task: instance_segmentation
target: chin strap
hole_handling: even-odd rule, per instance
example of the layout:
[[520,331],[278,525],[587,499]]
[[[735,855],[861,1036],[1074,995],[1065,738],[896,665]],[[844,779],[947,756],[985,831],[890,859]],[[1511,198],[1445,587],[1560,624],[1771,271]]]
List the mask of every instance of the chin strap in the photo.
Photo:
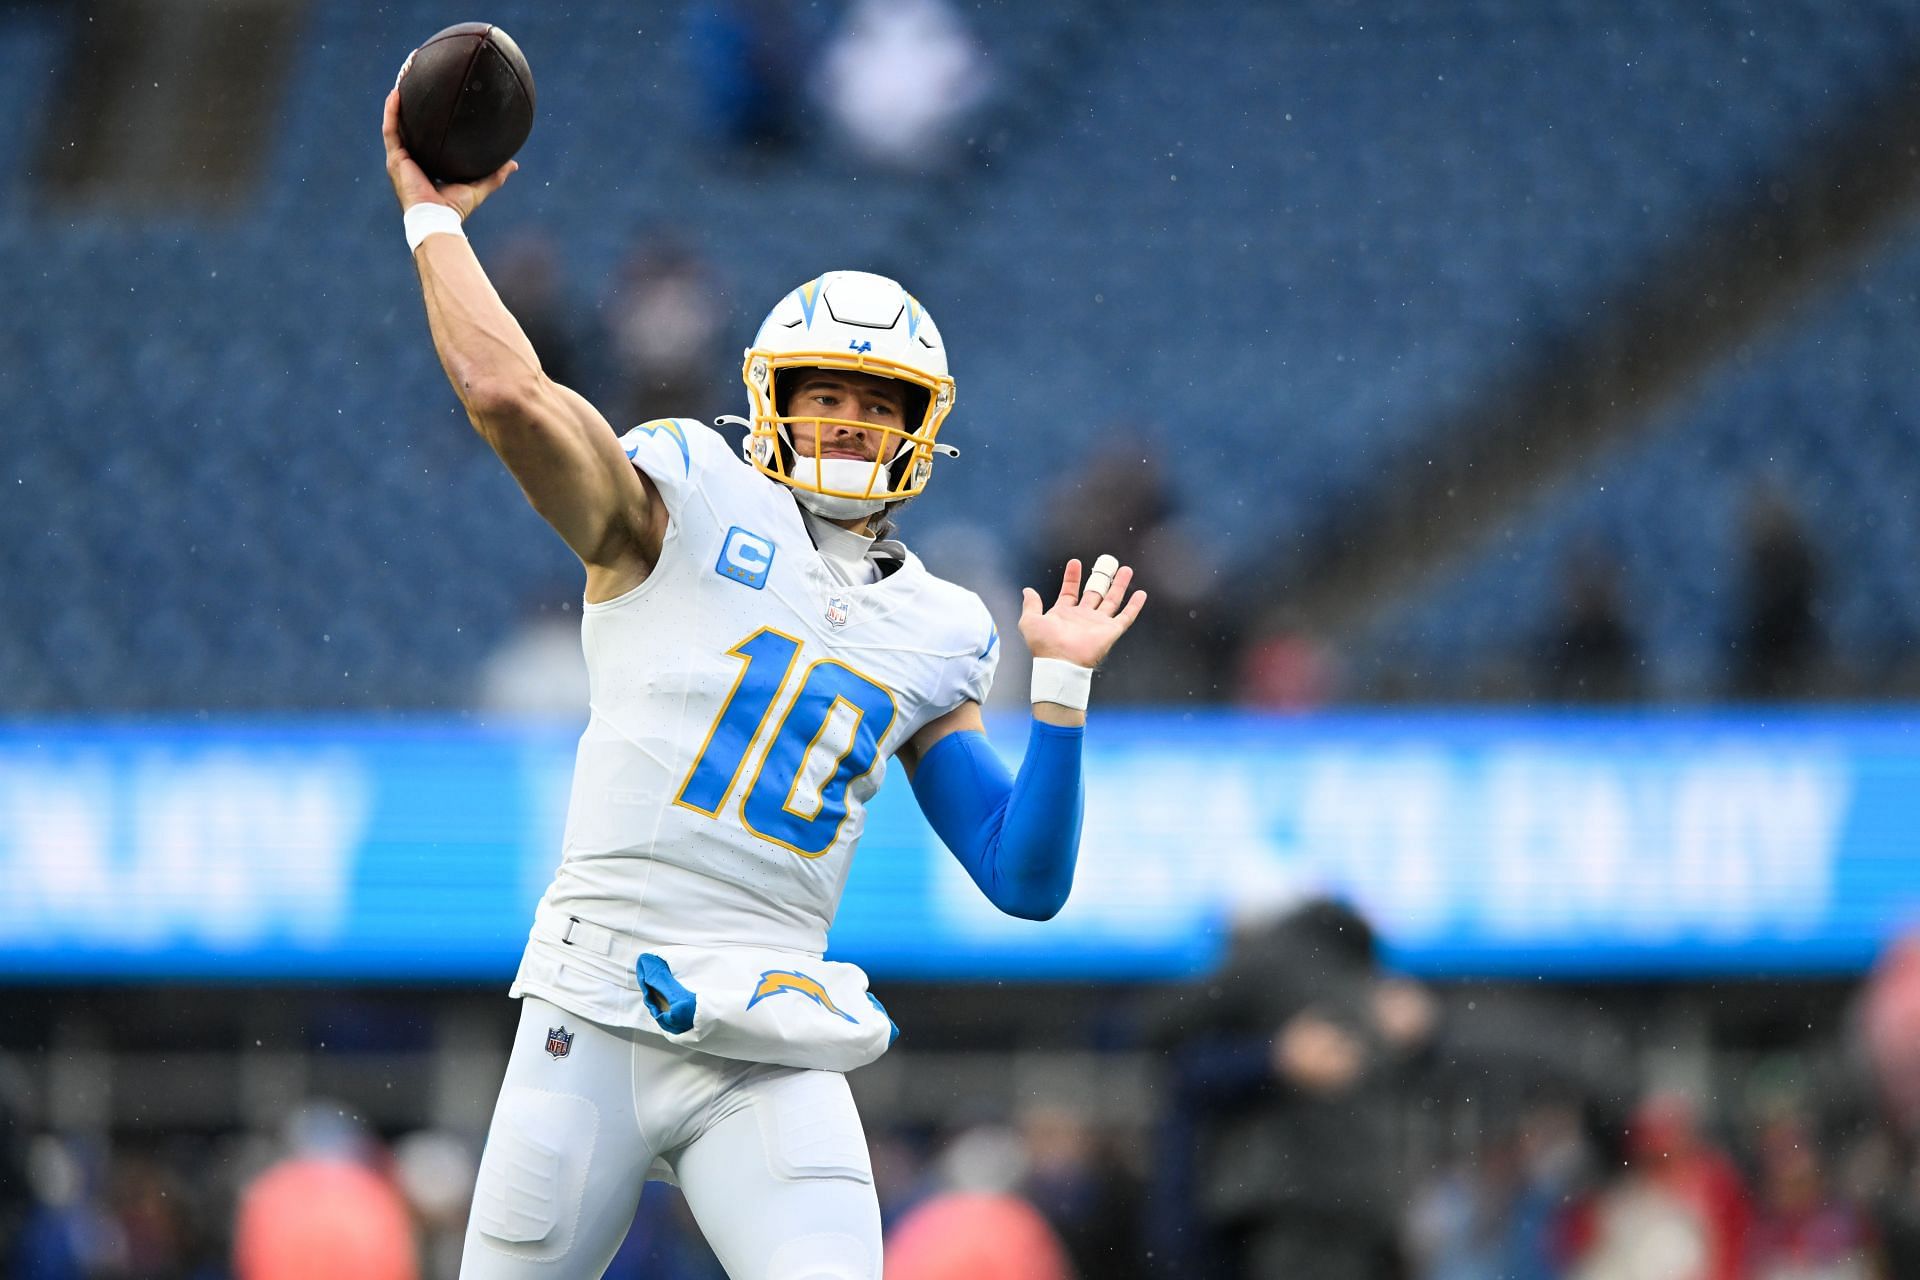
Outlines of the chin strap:
[[796,501],[809,510],[829,520],[852,520],[876,514],[885,509],[890,499],[882,497],[855,498],[826,494],[802,484],[796,483],[789,486]]

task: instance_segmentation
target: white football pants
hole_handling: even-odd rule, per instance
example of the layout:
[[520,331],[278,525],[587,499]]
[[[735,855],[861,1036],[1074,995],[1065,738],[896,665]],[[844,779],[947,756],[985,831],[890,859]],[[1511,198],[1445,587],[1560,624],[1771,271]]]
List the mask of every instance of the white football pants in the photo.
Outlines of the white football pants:
[[[645,1178],[657,1157],[672,1171],[702,1232],[732,1280],[877,1280],[881,1273],[881,1223],[863,1131],[845,1079],[838,1073],[735,1061],[681,1048],[649,1034],[596,1024],[532,996],[523,998],[519,1027],[481,1163],[463,1253],[461,1280],[599,1280],[632,1224]],[[550,1042],[549,1029],[572,1036]]]

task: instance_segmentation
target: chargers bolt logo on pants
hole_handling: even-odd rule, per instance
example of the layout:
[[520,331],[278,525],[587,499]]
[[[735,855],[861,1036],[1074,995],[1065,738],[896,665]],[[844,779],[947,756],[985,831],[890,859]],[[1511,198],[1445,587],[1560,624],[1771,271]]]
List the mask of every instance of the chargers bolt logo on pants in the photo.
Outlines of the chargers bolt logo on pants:
[[856,1018],[839,1009],[833,1002],[822,984],[808,975],[790,971],[771,970],[763,973],[747,1006],[749,1010],[762,1000],[785,991],[792,991],[807,997],[825,1009],[849,1022],[857,1022]]

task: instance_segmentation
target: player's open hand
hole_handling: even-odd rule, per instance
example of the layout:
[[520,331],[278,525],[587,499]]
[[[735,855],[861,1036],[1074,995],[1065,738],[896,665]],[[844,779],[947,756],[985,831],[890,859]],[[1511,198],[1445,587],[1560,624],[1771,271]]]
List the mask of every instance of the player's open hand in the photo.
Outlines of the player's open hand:
[[386,152],[386,167],[403,210],[421,203],[439,203],[454,208],[464,220],[520,166],[511,160],[487,177],[472,183],[434,183],[410,156],[401,141],[399,123],[399,93],[397,86],[386,98],[382,130]]
[[1023,610],[1018,626],[1034,658],[1058,658],[1085,667],[1096,668],[1139,615],[1147,598],[1145,591],[1134,591],[1129,600],[1127,592],[1133,577],[1131,566],[1120,566],[1104,592],[1092,588],[1082,591],[1082,564],[1077,558],[1068,560],[1059,594],[1052,606],[1043,610],[1041,596],[1032,588],[1023,589]]

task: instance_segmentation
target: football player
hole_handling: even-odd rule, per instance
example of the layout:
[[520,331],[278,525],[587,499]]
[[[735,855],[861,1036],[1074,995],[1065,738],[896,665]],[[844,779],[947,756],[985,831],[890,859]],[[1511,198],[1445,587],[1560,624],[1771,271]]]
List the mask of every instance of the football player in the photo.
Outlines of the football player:
[[539,906],[513,990],[523,1008],[475,1190],[461,1273],[468,1280],[599,1277],[621,1243],[649,1175],[676,1180],[709,1243],[735,1280],[853,1280],[880,1275],[880,1221],[864,1137],[843,1074],[885,1051],[895,1030],[859,968],[821,958],[869,801],[897,756],[930,823],[998,908],[1037,920],[1057,913],[1071,888],[1081,816],[1081,744],[1091,673],[1142,610],[1128,570],[1104,556],[1088,583],[1073,560],[1050,608],[1028,589],[1019,628],[1034,657],[1032,732],[1016,778],[986,743],[980,714],[1002,641],[976,595],[933,576],[889,533],[888,511],[926,486],[955,393],[940,332],[920,304],[891,279],[833,271],[787,294],[762,324],[742,367],[751,402],[743,458],[699,421],[663,418],[618,435],[586,400],[549,379],[461,233],[462,221],[507,180],[512,163],[479,183],[434,186],[399,143],[396,93],[385,104],[385,148],[439,358],[472,423],[586,568],[582,636],[591,683],[590,720],[579,745],[561,863]]

